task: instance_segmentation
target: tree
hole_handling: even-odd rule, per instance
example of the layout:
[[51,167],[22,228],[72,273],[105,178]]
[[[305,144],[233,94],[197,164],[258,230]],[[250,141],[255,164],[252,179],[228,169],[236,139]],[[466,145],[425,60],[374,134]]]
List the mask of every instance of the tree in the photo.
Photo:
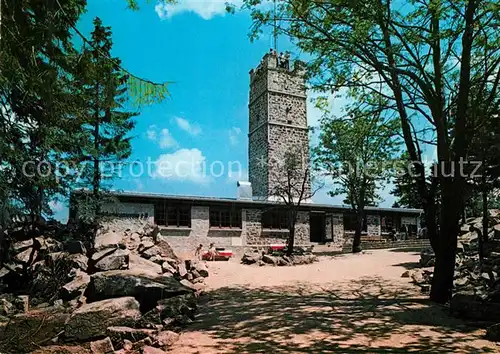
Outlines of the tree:
[[300,208],[304,202],[310,201],[315,194],[321,187],[311,175],[311,163],[309,155],[309,147],[302,144],[296,144],[289,147],[281,156],[268,162],[273,165],[269,170],[269,180],[270,184],[269,195],[271,198],[283,203],[287,216],[288,230],[289,232],[287,242],[287,255],[290,256],[293,252],[295,237],[295,229],[298,218]]
[[390,175],[394,155],[398,149],[398,137],[394,134],[398,129],[398,120],[393,118],[383,119],[377,112],[363,110],[363,105],[358,105],[349,111],[347,117],[339,119],[325,117],[321,122],[321,129],[318,146],[315,153],[318,166],[339,186],[330,192],[330,196],[345,195],[345,201],[356,215],[357,220],[352,251],[353,253],[360,252],[361,235],[365,217],[365,207],[376,203],[378,199],[377,189]]
[[[481,104],[488,107],[498,93],[500,79],[499,12],[500,4],[495,0],[440,0],[412,1],[402,8],[400,3],[392,0],[370,0],[366,1],[336,0],[328,1],[284,0],[277,3],[275,13],[260,5],[261,1],[246,0],[244,6],[251,9],[254,21],[253,34],[258,35],[262,26],[277,24],[277,31],[291,36],[298,47],[310,57],[309,74],[317,87],[326,91],[335,91],[342,87],[347,88],[354,94],[365,91],[378,93],[387,100],[386,110],[397,113],[400,119],[401,130],[409,157],[415,169],[418,191],[423,203],[425,217],[431,244],[437,256],[430,297],[441,304],[449,300],[452,289],[459,220],[464,202],[459,191],[464,189],[465,178],[451,172],[467,157],[468,145],[474,132],[467,129],[473,117],[468,114],[472,86],[481,92],[488,91],[489,95],[482,95]],[[421,145],[426,143],[422,133],[430,130],[435,138],[441,206],[440,212],[426,182],[425,168],[422,162]],[[441,215],[437,224],[436,214]]]
[[[9,206],[30,215],[33,223],[43,214],[50,214],[49,201],[68,187],[68,180],[65,176],[57,174],[58,165],[75,145],[72,133],[76,128],[75,124],[78,111],[73,98],[74,88],[71,83],[74,74],[71,70],[71,63],[75,54],[71,37],[71,29],[84,9],[85,0],[66,0],[57,5],[52,1],[23,1],[1,0],[1,23],[2,49],[0,55],[0,151],[2,164],[1,169],[0,188]],[[64,19],[60,15],[60,8],[68,14]]]
[[79,71],[81,75],[81,97],[87,104],[86,116],[81,122],[81,148],[77,156],[83,164],[83,183],[91,189],[91,196],[89,200],[93,207],[93,213],[96,218],[100,215],[105,192],[104,180],[112,178],[118,171],[120,162],[130,156],[131,150],[130,140],[131,140],[130,132],[135,125],[131,118],[138,114],[124,109],[124,105],[127,101],[127,84],[128,76],[121,72],[119,59],[109,57],[112,49],[111,31],[109,27],[103,26],[100,19],[96,17],[89,47],[83,48],[82,57],[79,63]]

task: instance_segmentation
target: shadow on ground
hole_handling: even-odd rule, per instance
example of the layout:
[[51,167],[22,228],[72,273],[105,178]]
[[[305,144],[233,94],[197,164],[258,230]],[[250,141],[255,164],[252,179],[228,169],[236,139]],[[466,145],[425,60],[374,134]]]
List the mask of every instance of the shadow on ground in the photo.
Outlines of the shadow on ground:
[[186,352],[265,353],[397,353],[413,352],[442,353],[484,353],[497,351],[486,347],[494,344],[479,339],[477,331],[467,327],[459,320],[449,317],[445,308],[433,304],[418,295],[412,287],[402,288],[401,283],[394,284],[385,279],[371,277],[345,283],[328,284],[321,287],[308,284],[294,286],[252,289],[240,287],[219,288],[204,295],[198,317],[185,335],[195,332],[208,336],[210,340],[183,344]]

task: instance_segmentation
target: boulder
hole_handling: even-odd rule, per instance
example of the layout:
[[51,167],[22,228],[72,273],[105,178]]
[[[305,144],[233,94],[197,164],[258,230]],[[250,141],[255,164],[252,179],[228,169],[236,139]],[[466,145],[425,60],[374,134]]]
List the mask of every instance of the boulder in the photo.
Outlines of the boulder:
[[187,275],[187,271],[185,263],[182,262],[178,264],[177,272],[178,272],[180,277],[183,278]]
[[500,323],[497,323],[487,328],[486,333],[486,339],[490,340],[491,341],[500,342]]
[[106,335],[110,337],[111,340],[115,346],[120,347],[120,345],[124,340],[128,340],[134,343],[141,340],[151,336],[155,335],[157,331],[152,329],[138,329],[129,327],[119,326],[112,326],[107,328]]
[[90,276],[86,273],[78,270],[76,275],[74,279],[70,282],[64,285],[61,290],[61,295],[64,300],[72,300],[70,299],[78,298],[83,295],[87,287],[90,282]]
[[112,353],[114,352],[114,348],[112,343],[109,337],[104,338],[104,339],[91,342],[90,344],[90,348],[93,354],[107,354]]
[[2,348],[2,343],[0,343],[0,352],[25,353],[30,353],[39,348],[40,344],[48,343],[48,340],[57,336],[65,329],[65,323],[68,319],[70,315],[54,308],[44,308],[46,309],[34,310],[26,313],[13,316],[2,330],[2,334],[0,338],[9,338],[8,348]]
[[162,267],[159,265],[153,262],[143,258],[135,254],[131,253],[129,256],[129,270],[133,270],[138,272],[151,274],[152,276],[162,274]]
[[253,264],[258,262],[261,258],[261,257],[260,253],[256,252],[249,254],[245,253],[242,258],[241,261],[241,263],[246,264]]
[[132,297],[123,297],[119,298],[109,299],[84,305],[75,311],[68,320],[65,327],[65,338],[69,340],[75,340],[82,341],[102,337],[108,327],[117,326],[134,326],[141,316],[139,308],[139,303]]
[[496,322],[500,316],[500,304],[482,301],[479,297],[468,293],[457,293],[452,298],[450,304],[450,310],[453,315],[460,318],[471,320]]
[[155,244],[153,239],[149,237],[143,237],[142,239],[141,237],[141,242],[138,247],[139,254],[140,253],[142,253],[148,249],[152,247],[154,247]]
[[95,239],[95,249],[98,251],[108,248],[126,248],[125,241],[124,243],[123,238],[121,234],[113,232],[108,232],[101,235],[98,235]]
[[162,265],[162,272],[168,272],[172,274],[175,274],[177,272],[175,268],[169,263],[167,262],[163,262]]
[[424,249],[426,250],[422,250],[420,254],[420,265],[423,267],[427,267],[434,266],[435,260],[435,255],[432,249]]
[[192,282],[187,279],[182,279],[181,281],[180,279],[180,284],[184,285],[186,287],[195,291],[196,291],[196,288]]
[[15,243],[11,246],[12,248],[16,253],[21,252],[29,248],[32,248],[34,243],[33,244],[33,239],[27,239],[29,240],[20,241]]
[[74,240],[69,240],[65,242],[64,242],[63,246],[64,250],[70,254],[82,254],[86,255],[87,251],[85,246],[82,241]]
[[89,301],[93,301],[119,297],[134,297],[141,303],[141,309],[145,312],[154,307],[158,300],[174,296],[191,292],[191,289],[183,285],[175,279],[171,277],[156,276],[128,270],[116,270],[93,274],[85,295]]
[[161,255],[170,259],[174,261],[174,266],[177,262],[177,257],[169,244],[165,239],[160,239],[162,240],[154,240],[155,243],[156,241],[156,245],[161,251]]
[[94,268],[99,271],[103,271],[123,269],[127,269],[129,266],[129,251],[127,250],[117,249],[116,251],[102,258],[94,264]]
[[407,271],[403,272],[401,276],[401,277],[406,278],[410,277],[410,273],[407,269]]
[[141,255],[144,257],[149,259],[155,256],[160,256],[162,255],[162,251],[158,246],[154,246],[149,248],[148,248],[141,252]]
[[154,339],[155,339],[155,344],[160,347],[164,348],[173,345],[179,338],[179,334],[176,333],[171,331],[162,331],[156,335]]
[[37,251],[32,248],[29,248],[19,253],[15,256],[16,261],[23,263],[30,263],[30,264],[37,260],[38,255],[38,251]]
[[192,293],[191,293],[160,300],[154,308],[142,317],[138,325],[145,327],[153,327],[157,325],[162,325],[165,327],[188,324],[193,319],[197,306],[196,296]]
[[276,258],[270,255],[264,254],[262,257],[262,261],[265,263],[275,265],[277,264],[277,262]]
[[191,263],[191,272],[192,272],[196,271],[199,275],[204,277],[208,277],[209,275],[208,269],[204,262],[196,261]]
[[150,346],[146,346],[142,348],[142,354],[166,354],[166,352],[160,349]]

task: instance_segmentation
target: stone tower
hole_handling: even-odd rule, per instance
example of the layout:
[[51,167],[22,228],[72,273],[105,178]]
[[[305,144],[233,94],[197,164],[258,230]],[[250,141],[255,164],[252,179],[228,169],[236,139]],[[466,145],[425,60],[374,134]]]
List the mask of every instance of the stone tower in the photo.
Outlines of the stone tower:
[[274,167],[271,162],[290,148],[300,146],[307,150],[309,146],[306,105],[307,100],[303,64],[296,60],[292,70],[288,64],[282,65],[275,54],[269,52],[263,58],[258,68],[250,70],[249,125],[249,180],[252,184],[253,196],[259,199],[270,199],[274,181],[270,173]]

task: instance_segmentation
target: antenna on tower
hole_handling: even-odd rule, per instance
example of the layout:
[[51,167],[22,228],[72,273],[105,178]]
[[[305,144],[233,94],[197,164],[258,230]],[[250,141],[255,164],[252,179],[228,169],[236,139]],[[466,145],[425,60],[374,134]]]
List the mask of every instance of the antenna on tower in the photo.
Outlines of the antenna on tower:
[[273,0],[273,23],[274,21],[273,28],[273,47],[276,53],[277,51],[278,53],[277,42],[278,36],[277,23],[276,4],[276,0]]

